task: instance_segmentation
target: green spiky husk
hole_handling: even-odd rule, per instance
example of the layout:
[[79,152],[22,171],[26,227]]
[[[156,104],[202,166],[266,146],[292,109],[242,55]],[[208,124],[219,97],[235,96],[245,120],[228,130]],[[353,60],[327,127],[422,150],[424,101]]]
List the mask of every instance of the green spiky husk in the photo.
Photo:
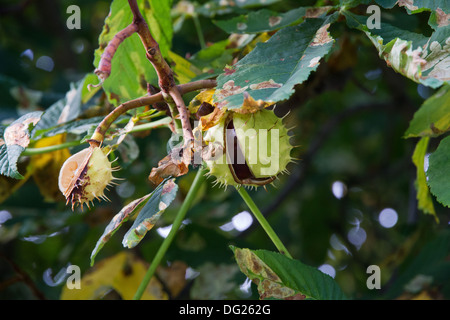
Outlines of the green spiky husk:
[[[203,140],[209,144],[213,143],[221,146],[224,150],[226,149],[224,131],[227,124],[232,120],[238,141],[245,158],[245,160],[254,177],[263,181],[267,178],[267,183],[272,182],[274,177],[286,171],[287,164],[292,161],[290,154],[293,147],[290,142],[287,128],[284,125],[282,119],[277,117],[272,110],[263,109],[255,113],[247,114],[242,114],[231,112],[224,116],[218,124],[207,131]],[[263,182],[255,183],[248,181],[245,183],[236,180],[236,176],[230,171],[233,170],[228,163],[225,151],[213,160],[205,160],[207,166],[209,170],[209,174],[215,177],[218,184],[225,186],[229,185],[240,186],[240,185],[257,187],[266,184]],[[263,144],[259,141],[266,136],[266,140]]]

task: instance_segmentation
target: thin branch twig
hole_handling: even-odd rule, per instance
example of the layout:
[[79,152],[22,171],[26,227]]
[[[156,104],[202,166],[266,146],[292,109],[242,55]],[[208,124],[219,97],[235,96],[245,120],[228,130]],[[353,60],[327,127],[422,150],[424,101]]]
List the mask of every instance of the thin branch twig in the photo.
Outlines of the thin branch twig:
[[100,83],[96,85],[88,85],[89,91],[91,87],[97,87],[101,85],[106,78],[108,78],[111,72],[111,62],[118,48],[123,41],[137,31],[137,26],[132,23],[122,30],[118,32],[108,44],[105,49],[101,56],[98,67],[94,72],[100,79]]
[[[132,109],[144,106],[153,104],[159,102],[164,101],[163,92],[159,92],[153,95],[145,97],[141,97],[133,100],[128,101],[120,105],[104,118],[102,122],[98,125],[95,131],[90,140],[94,141],[98,144],[101,144],[104,139],[105,134],[108,129],[111,125],[119,116]],[[177,86],[176,87],[180,95],[189,92],[203,89],[215,87],[217,82],[214,80],[201,80]]]
[[183,221],[195,198],[202,184],[206,179],[205,173],[205,169],[202,167],[200,167],[197,172],[196,176],[177,214],[173,223],[170,231],[168,235],[164,240],[162,244],[159,248],[152,262],[140,284],[140,285],[134,297],[134,300],[140,300],[149,283],[155,272],[158,266],[166,253]]
[[133,22],[137,27],[137,32],[139,35],[146,51],[146,55],[148,59],[152,64],[156,71],[159,81],[159,85],[163,93],[171,97],[175,103],[177,107],[181,122],[183,131],[183,135],[186,146],[193,141],[193,137],[192,130],[187,109],[180,92],[175,84],[174,75],[172,70],[163,57],[158,43],[153,37],[146,22],[141,13],[137,4],[136,0],[128,0],[129,5],[133,15]]

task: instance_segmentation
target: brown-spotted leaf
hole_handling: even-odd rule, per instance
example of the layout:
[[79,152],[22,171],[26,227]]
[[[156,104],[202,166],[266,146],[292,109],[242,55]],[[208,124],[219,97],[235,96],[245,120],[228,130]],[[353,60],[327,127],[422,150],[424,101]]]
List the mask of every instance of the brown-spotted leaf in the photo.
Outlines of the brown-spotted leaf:
[[[256,101],[256,100],[252,98],[248,92],[243,92],[244,98],[243,103],[241,107],[234,110],[236,112],[242,114],[255,113],[273,104],[274,103],[264,101],[260,99]],[[271,81],[266,81],[261,83],[250,86],[255,86],[251,89],[255,90],[268,88],[272,88],[282,86],[277,84],[274,85],[273,80],[269,80]]]
[[152,194],[148,194],[141,198],[135,200],[130,203],[123,208],[120,212],[116,214],[107,226],[104,231],[91,254],[91,266],[94,265],[95,258],[98,253],[120,227],[141,209],[146,203],[151,195]]
[[235,249],[235,257],[242,272],[248,276],[257,286],[260,299],[274,298],[275,299],[286,299],[299,293],[284,285],[282,281],[274,271],[255,254],[250,249]]
[[345,295],[331,277],[312,267],[305,265],[299,261],[291,259],[281,254],[264,250],[257,250],[243,249],[232,247],[237,262],[242,272],[257,285],[259,295],[261,299],[267,299],[269,298],[291,300],[304,299],[309,299],[330,300],[345,299]]
[[150,196],[129,230],[125,235],[122,243],[125,247],[132,248],[139,244],[149,230],[151,230],[167,207],[170,205],[175,198],[178,190],[178,186],[173,179],[163,181],[155,190],[154,190]]
[[34,117],[28,117],[24,119],[20,118],[19,121],[16,121],[6,128],[4,134],[4,141],[7,146],[18,145],[25,148],[29,145],[30,141],[29,130],[29,126],[32,125],[34,126],[39,120],[40,116]]
[[261,100],[271,104],[288,99],[295,91],[295,86],[307,80],[311,73],[317,69],[320,60],[328,54],[334,42],[329,33],[329,27],[339,16],[337,12],[326,17],[307,19],[301,24],[282,28],[278,31],[265,42],[258,43],[252,51],[232,66],[225,69],[223,73],[217,77],[217,89],[214,95],[214,102],[219,107],[225,107],[230,110],[240,109],[244,102],[244,92],[247,92],[256,101]]

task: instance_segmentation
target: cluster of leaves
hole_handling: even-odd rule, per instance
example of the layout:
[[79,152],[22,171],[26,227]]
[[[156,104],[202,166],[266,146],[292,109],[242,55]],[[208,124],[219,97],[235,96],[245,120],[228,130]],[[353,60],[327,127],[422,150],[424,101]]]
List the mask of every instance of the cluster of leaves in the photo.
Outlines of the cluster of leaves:
[[[317,105],[345,104],[368,98],[358,96],[353,87],[343,92],[326,93],[324,88],[313,88],[316,83],[323,84],[322,73],[345,77],[348,70],[355,66],[355,53],[357,45],[376,54],[363,56],[371,62],[395,70],[389,75],[396,79],[404,77],[408,83],[433,92],[415,113],[408,127],[400,133],[401,127],[390,133],[410,139],[418,138],[410,161],[416,166],[414,178],[419,209],[439,220],[433,196],[444,206],[450,206],[448,167],[450,140],[444,137],[449,129],[450,85],[448,79],[449,47],[449,8],[445,1],[375,1],[383,10],[380,29],[368,28],[366,7],[374,1],[339,1],[301,7],[279,1],[211,1],[201,4],[184,1],[178,2],[150,0],[139,2],[140,8],[162,52],[174,71],[177,82],[181,84],[200,79],[217,78],[217,84],[211,102],[219,108],[235,109],[242,106],[245,94],[269,104],[278,103],[277,108],[295,110],[294,103],[304,104],[298,96],[306,93],[312,102],[296,114],[293,123],[300,122],[299,134],[309,135],[315,121],[331,118],[340,109],[331,107],[315,118]],[[86,87],[98,81],[94,74],[88,73],[61,99],[43,111],[30,112],[0,127],[0,168],[1,178],[0,203],[18,192],[31,176],[46,200],[62,203],[57,184],[58,169],[69,155],[67,147],[73,152],[89,138],[97,125],[110,110],[122,103],[147,94],[147,83],[157,84],[157,74],[146,58],[138,35],[134,34],[119,47],[112,61],[111,73],[102,86],[90,91]],[[245,240],[214,231],[215,227],[229,220],[231,213],[242,206],[235,196],[222,190],[206,191],[206,185],[198,197],[190,219],[195,223],[186,223],[173,249],[167,253],[169,259],[183,261],[191,267],[201,270],[201,276],[212,274],[204,264],[207,256],[217,265],[208,267],[221,274],[216,279],[222,288],[234,288],[222,284],[248,277],[256,284],[259,298],[294,299],[342,299],[346,297],[335,281],[315,268],[270,251],[244,249],[253,245],[268,246],[258,233]],[[136,194],[125,196],[123,208],[111,218],[91,254],[91,265],[102,248],[105,255],[119,251],[113,244],[120,227],[134,218],[131,228],[123,236],[123,246],[133,248],[141,242],[141,253],[149,262],[162,240],[155,236],[143,238],[155,225],[169,223],[178,209],[177,197],[186,193],[193,178],[191,174],[177,180],[166,180],[150,193],[144,183]],[[155,141],[168,141],[170,136],[165,129],[158,139],[147,129],[169,125],[170,119],[160,112],[144,107],[120,118],[108,132],[106,143],[114,147],[118,155],[128,183],[134,180],[131,164],[141,161],[152,168],[167,146]],[[289,230],[289,221],[296,221],[299,209],[302,214],[300,230],[290,230],[285,238],[293,243],[300,238],[303,245],[299,248],[291,244],[292,252],[311,264],[324,262],[330,235],[335,234],[330,226],[339,218],[318,214],[324,204],[322,197],[310,198],[306,190],[299,204],[295,198],[291,214],[279,206],[275,227]],[[448,251],[448,232],[439,235],[430,258],[425,254],[427,247],[410,262],[404,255],[418,250],[414,241],[422,235],[420,229],[411,233],[408,242],[398,249],[406,266],[401,276],[385,297],[396,298],[405,292],[404,287],[421,274],[437,276],[432,280],[438,284],[448,263],[444,261]],[[126,290],[124,276],[115,266],[132,269],[132,277],[142,277],[141,263],[121,253],[97,265],[100,276],[92,273],[84,278],[85,285],[92,284],[82,298],[99,298],[107,292],[94,289],[111,287],[123,298],[130,298],[139,281],[130,281]],[[107,43],[133,19],[126,0],[114,0],[100,35],[94,61],[96,67]],[[340,167],[356,176],[362,171],[343,164],[326,162],[327,155],[322,155],[316,167],[336,166],[331,170],[323,169],[319,179]],[[160,282],[156,280],[146,298],[164,298],[180,295],[180,288],[164,291]],[[194,54],[185,55],[190,49],[180,45],[187,34],[198,34],[201,45]],[[212,283],[208,291],[194,285],[191,297],[223,297],[224,291],[216,292]],[[232,242],[232,251],[242,274],[220,269],[229,260],[227,247]],[[421,22],[425,14],[428,22],[412,31],[407,25],[414,18]],[[200,22],[216,31],[213,36],[198,28]],[[360,284],[342,288],[353,297]],[[377,262],[383,259],[387,269],[392,267],[387,257],[377,257]],[[256,192],[254,198],[262,204],[266,196]],[[376,100],[371,93],[372,104],[384,102],[382,94]],[[62,298],[73,298],[71,290],[64,290]],[[136,138],[142,130],[146,134],[140,143]],[[340,146],[347,144],[350,139],[345,135]],[[219,202],[225,203],[219,210],[212,210]],[[310,94],[311,88],[320,93],[319,97]],[[277,201],[277,192],[272,192],[271,200]],[[436,261],[431,267],[426,267],[427,261]],[[86,240],[98,239],[99,232]],[[198,202],[207,193],[208,200]],[[370,152],[362,148],[363,152],[370,158]],[[301,140],[307,145],[313,145],[311,141]],[[148,159],[142,150],[152,154]],[[346,162],[345,156],[335,158]],[[204,38],[213,42],[205,45]],[[187,102],[195,97],[187,95]],[[95,230],[105,227],[100,223]],[[436,150],[430,147],[438,142]],[[186,271],[186,265],[178,274]]]

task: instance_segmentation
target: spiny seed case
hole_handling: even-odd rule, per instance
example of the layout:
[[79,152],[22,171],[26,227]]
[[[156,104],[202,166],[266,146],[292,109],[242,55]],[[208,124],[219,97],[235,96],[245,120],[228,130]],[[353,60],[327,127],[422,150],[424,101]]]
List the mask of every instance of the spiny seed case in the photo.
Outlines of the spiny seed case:
[[104,192],[108,185],[113,184],[114,178],[112,174],[113,169],[111,163],[108,159],[108,150],[92,146],[73,155],[67,159],[60,170],[59,179],[59,188],[66,198],[68,203],[72,202],[72,211],[77,203],[83,208],[84,203],[88,206],[94,199],[98,198],[107,199]]
[[217,146],[216,150],[223,150],[210,159],[204,159],[209,170],[209,174],[216,177],[216,183],[225,186],[229,185],[238,186],[242,185],[256,187],[265,185],[274,181],[278,174],[285,172],[287,164],[292,161],[290,154],[293,147],[290,143],[287,129],[284,125],[282,119],[277,117],[272,110],[263,109],[254,113],[241,114],[229,111],[218,124],[207,130],[204,139],[205,143]]

